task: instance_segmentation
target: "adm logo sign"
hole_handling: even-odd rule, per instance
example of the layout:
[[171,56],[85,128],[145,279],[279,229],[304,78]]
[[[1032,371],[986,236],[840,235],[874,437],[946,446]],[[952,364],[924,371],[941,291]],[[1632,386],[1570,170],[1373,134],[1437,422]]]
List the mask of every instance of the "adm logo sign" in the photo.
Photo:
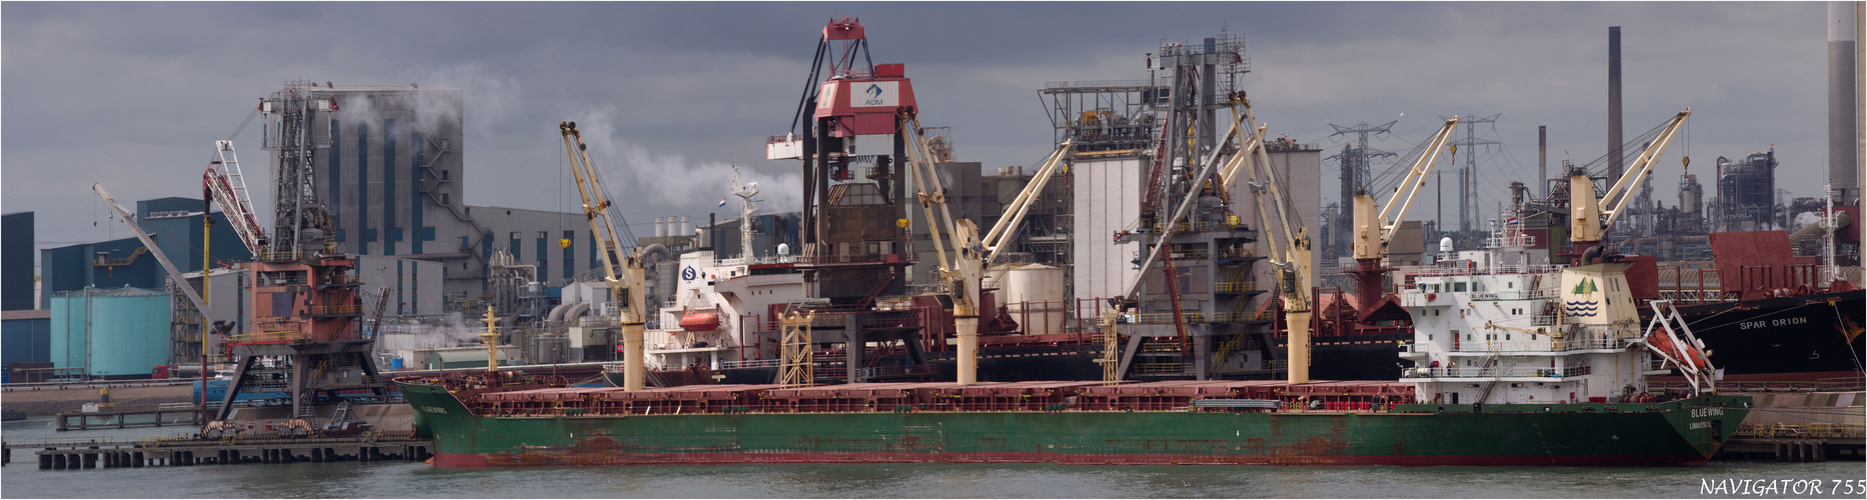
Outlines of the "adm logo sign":
[[891,107],[898,105],[897,91],[898,87],[898,82],[871,82],[865,85],[859,84],[857,95],[852,95],[851,99],[857,101],[851,104],[857,107],[880,107],[884,106]]

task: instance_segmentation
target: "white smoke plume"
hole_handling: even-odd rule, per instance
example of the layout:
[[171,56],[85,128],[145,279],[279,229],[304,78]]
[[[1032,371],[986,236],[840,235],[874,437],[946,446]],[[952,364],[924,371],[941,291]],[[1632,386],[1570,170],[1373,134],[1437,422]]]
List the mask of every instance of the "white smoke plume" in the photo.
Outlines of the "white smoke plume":
[[1813,212],[1802,212],[1795,215],[1788,230],[1793,232],[1809,225],[1817,223],[1821,220],[1821,216]]
[[381,334],[377,336],[377,351],[394,352],[437,347],[450,347],[478,342],[477,336],[485,331],[484,323],[477,320],[468,322],[459,311],[438,317],[420,317],[386,318]]
[[[618,136],[613,122],[619,111],[614,105],[585,107],[575,120],[590,157],[617,203],[633,210],[641,210],[650,206],[667,206],[678,210],[715,206],[720,198],[728,198],[728,207],[737,210],[739,199],[732,196],[732,164],[691,160],[683,154],[651,151],[646,147]],[[801,205],[801,176],[794,172],[772,174],[755,170],[751,164],[740,163],[741,183],[758,182],[761,213],[797,210]]]

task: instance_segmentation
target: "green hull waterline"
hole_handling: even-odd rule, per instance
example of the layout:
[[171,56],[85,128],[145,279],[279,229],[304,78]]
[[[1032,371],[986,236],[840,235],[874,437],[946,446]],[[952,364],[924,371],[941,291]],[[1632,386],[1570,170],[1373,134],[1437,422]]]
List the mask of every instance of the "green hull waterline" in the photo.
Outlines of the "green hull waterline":
[[986,462],[1470,465],[1583,465],[1704,464],[1749,412],[1748,397],[1704,396],[1661,403],[1504,405],[1403,405],[1390,412],[1073,411],[730,413],[508,417],[475,415],[441,386],[402,383],[402,394],[418,412],[418,430],[435,439],[436,465],[609,465],[695,463]]

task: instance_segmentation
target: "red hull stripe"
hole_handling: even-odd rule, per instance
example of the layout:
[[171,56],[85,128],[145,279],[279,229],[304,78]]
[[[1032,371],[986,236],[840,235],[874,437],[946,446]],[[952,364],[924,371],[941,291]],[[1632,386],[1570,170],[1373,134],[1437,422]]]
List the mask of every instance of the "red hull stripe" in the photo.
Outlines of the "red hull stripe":
[[600,455],[536,452],[522,455],[504,453],[488,455],[437,453],[431,463],[438,466],[467,467],[503,466],[666,465],[852,463],[1052,463],[1098,465],[1186,464],[1287,465],[1380,465],[1425,466],[1463,465],[1547,466],[1706,465],[1709,457],[1697,455],[1533,456],[1300,456],[1232,455],[1129,454],[1111,455],[1032,453],[711,453],[689,454],[604,454]]

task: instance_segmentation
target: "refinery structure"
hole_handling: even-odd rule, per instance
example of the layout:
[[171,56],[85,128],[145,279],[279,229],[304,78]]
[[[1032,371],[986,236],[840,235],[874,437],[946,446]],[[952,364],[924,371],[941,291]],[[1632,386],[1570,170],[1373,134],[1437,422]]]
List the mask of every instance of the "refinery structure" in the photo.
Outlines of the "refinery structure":
[[[1597,160],[1551,165],[1539,143],[1538,178],[1509,184],[1509,202],[1483,207],[1479,152],[1502,141],[1484,131],[1504,117],[1496,113],[1437,116],[1434,134],[1409,150],[1382,150],[1397,122],[1333,127],[1339,148],[1293,140],[1257,120],[1254,97],[1242,82],[1252,68],[1244,37],[1233,33],[1147,48],[1146,79],[1048,82],[1035,89],[1054,139],[1040,165],[1005,166],[969,159],[949,128],[922,125],[954,118],[916,102],[913,75],[910,64],[873,61],[861,22],[843,17],[825,25],[789,129],[764,139],[768,155],[801,175],[802,210],[776,213],[759,206],[757,183],[717,179],[726,218],[664,213],[644,235],[631,232],[597,165],[624,160],[594,155],[572,121],[557,124],[583,206],[570,213],[468,204],[463,116],[474,104],[461,89],[290,80],[258,101],[263,169],[243,171],[231,141],[214,141],[199,197],[143,200],[132,211],[96,188],[136,237],[42,250],[41,301],[17,301],[19,282],[8,280],[8,308],[46,311],[18,317],[28,348],[8,336],[8,360],[47,380],[165,376],[226,377],[209,421],[222,421],[252,394],[291,410],[284,416],[317,428],[330,405],[395,400],[385,373],[516,367],[628,389],[729,383],[794,388],[823,384],[954,381],[963,386],[995,381],[1392,380],[1420,376],[1414,319],[1438,291],[1546,298],[1555,283],[1464,278],[1488,272],[1526,274],[1627,261],[1629,297],[1679,301],[1690,317],[1724,305],[1855,292],[1861,280],[1858,26],[1831,25],[1829,184],[1823,196],[1793,197],[1776,183],[1781,170],[1774,147],[1718,153],[1675,179],[1646,178],[1691,115],[1634,118],[1636,133],[1622,134],[1619,27],[1609,28],[1607,148]],[[1541,310],[1512,312],[1542,336],[1563,313]],[[1495,375],[1499,354],[1454,357]],[[1524,327],[1487,326],[1486,336],[1529,333]],[[9,279],[19,257],[8,234]],[[273,205],[256,208],[252,193],[263,190]],[[32,220],[8,213],[9,232]],[[1484,260],[1508,247],[1512,262]]]

